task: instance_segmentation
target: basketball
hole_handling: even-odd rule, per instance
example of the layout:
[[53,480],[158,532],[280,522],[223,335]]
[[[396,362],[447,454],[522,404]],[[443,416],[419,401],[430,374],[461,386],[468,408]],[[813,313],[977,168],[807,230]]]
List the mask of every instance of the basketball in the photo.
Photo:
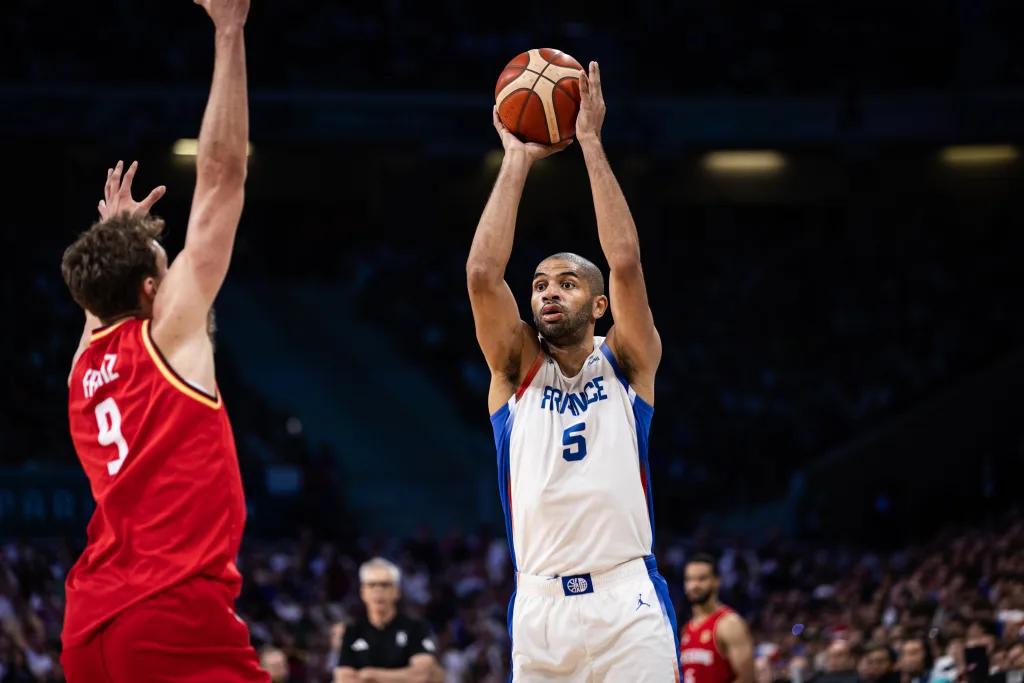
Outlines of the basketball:
[[575,133],[575,124],[580,105],[579,76],[582,66],[571,56],[557,49],[541,48],[521,53],[508,63],[498,78],[495,88],[495,98],[501,123],[523,141],[545,144],[554,144],[573,137]]

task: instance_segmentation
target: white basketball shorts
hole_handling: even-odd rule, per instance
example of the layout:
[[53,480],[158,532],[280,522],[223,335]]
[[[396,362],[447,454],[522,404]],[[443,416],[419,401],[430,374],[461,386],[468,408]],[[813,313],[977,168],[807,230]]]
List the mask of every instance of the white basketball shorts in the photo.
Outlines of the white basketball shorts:
[[509,612],[510,634],[512,641],[512,681],[525,683],[544,682],[672,683],[678,680],[678,631],[666,581],[658,574],[654,556],[628,561],[606,572],[552,578],[519,574]]

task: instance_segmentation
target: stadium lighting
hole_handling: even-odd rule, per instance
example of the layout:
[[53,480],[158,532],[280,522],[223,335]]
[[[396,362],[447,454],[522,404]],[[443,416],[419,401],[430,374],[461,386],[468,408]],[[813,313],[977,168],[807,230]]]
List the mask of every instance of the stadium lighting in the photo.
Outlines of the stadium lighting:
[[[189,157],[193,157],[197,155],[198,147],[198,140],[194,138],[183,138],[178,140],[173,144],[172,151],[175,156]],[[252,156],[253,152],[253,147],[252,143],[247,143],[247,156]]]
[[941,158],[944,163],[954,166],[1004,164],[1014,161],[1020,156],[1017,148],[1011,145],[961,145],[945,147],[941,152]]
[[715,151],[707,153],[703,158],[703,165],[706,170],[718,173],[755,174],[768,173],[775,173],[781,171],[785,165],[785,158],[781,153],[771,150],[734,150],[732,151]]

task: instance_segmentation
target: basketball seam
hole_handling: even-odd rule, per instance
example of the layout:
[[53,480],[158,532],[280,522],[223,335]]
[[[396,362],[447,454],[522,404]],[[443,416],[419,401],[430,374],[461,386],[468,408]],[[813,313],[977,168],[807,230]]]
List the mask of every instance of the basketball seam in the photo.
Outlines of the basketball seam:
[[[545,59],[546,64],[542,70],[538,73],[538,77],[532,87],[532,91],[536,92],[535,87],[542,77],[549,82],[556,83],[549,78],[544,76],[544,72],[551,66],[551,62]],[[554,103],[552,99],[552,107],[555,117],[555,125],[559,138],[562,136],[558,124],[557,108],[554,107]],[[550,130],[548,130],[548,134],[549,144],[556,144],[559,140],[552,139]],[[538,96],[541,100],[543,109],[543,99],[539,93]],[[547,115],[545,111],[545,123],[547,123],[546,119]]]
[[[506,68],[502,73],[502,75],[512,69],[519,69],[520,73],[515,75],[517,79],[520,76],[522,72],[526,71],[525,67],[517,65],[513,65]],[[516,79],[514,78],[509,81],[510,83]],[[500,94],[500,90],[496,93],[496,94]]]
[[539,75],[557,86],[558,82],[553,79],[549,77],[544,75],[544,74],[551,65],[552,67],[552,62],[546,60],[546,64],[543,70],[539,74]]
[[[572,76],[566,76],[556,81],[545,75],[541,71],[541,76],[553,84],[554,88],[560,90],[574,102],[576,101],[573,93],[568,87],[562,85],[563,81],[572,79]],[[553,110],[555,118],[556,127],[558,131],[560,142],[562,133],[558,107],[554,105]],[[554,63],[548,61],[544,71]],[[579,103],[576,103],[577,110],[579,107]]]
[[558,107],[554,97],[554,91],[552,91],[552,109],[555,121],[555,127],[559,137],[559,141],[552,141],[552,144],[555,144],[556,142],[560,142],[562,138],[562,134],[559,116]]
[[[517,134],[521,134],[520,129],[521,121],[527,108],[527,104],[529,100],[529,95],[526,102],[520,108],[516,123],[515,129],[513,132]],[[535,94],[532,85],[529,89],[523,88],[517,89],[504,98],[507,100],[513,93],[526,90],[531,96]]]
[[555,82],[555,88],[562,91],[572,99],[575,101],[572,91],[567,87],[562,85],[562,81],[571,80],[571,77],[567,77]]
[[[560,90],[572,99],[575,100],[572,91],[566,87],[561,86],[563,81],[571,79],[571,76],[566,76],[557,80],[551,79],[550,77],[544,76],[543,70],[540,75],[555,85],[553,86]],[[544,71],[554,63],[547,61],[547,65],[545,66]],[[555,109],[556,119],[556,123],[558,123],[557,108]],[[561,131],[559,127],[559,135]]]
[[[555,144],[561,140],[561,131],[557,108],[553,96],[551,99],[552,111],[555,121],[555,127],[559,140],[551,139],[550,130],[549,131],[549,139],[551,144]],[[557,87],[557,83],[548,77],[544,76],[544,72],[552,65],[551,61],[545,59],[546,63],[545,68],[540,72],[540,77],[545,79]]]
[[[563,81],[568,81],[574,78],[578,78],[580,77],[564,76],[557,80],[557,81],[549,76],[542,76],[543,78],[550,83],[554,83],[556,86]],[[530,71],[529,74],[535,74],[538,72]],[[525,71],[529,71],[528,69]]]
[[[529,71],[531,73],[536,73],[538,77],[530,87],[529,90],[531,94],[536,94],[539,99],[540,95],[535,92],[535,86],[542,76],[543,72],[539,73],[527,68],[524,68],[525,71]],[[516,132],[519,133],[521,121],[526,111],[527,107],[524,102],[524,106],[520,108],[519,116],[516,123]]]
[[[558,106],[552,106],[560,139],[561,140],[562,131],[560,123]],[[555,90],[561,90],[571,101],[575,102],[575,101],[570,90],[561,86],[559,82],[555,84]],[[579,108],[579,103],[576,103],[577,111]],[[554,98],[552,93],[553,105],[554,105]]]
[[531,90],[535,90],[536,85],[543,76],[542,74],[543,72],[538,73],[533,71],[530,71],[530,73],[537,73],[537,77],[534,82],[531,86]]

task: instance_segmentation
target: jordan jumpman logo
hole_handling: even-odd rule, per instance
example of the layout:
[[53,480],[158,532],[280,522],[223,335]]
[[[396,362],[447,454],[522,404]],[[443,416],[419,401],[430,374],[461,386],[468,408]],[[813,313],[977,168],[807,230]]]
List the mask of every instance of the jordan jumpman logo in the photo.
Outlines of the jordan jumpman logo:
[[635,611],[640,609],[640,607],[645,605],[647,606],[651,606],[650,604],[643,601],[642,597],[642,593],[641,593],[639,594],[638,595],[638,603]]

